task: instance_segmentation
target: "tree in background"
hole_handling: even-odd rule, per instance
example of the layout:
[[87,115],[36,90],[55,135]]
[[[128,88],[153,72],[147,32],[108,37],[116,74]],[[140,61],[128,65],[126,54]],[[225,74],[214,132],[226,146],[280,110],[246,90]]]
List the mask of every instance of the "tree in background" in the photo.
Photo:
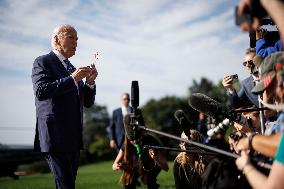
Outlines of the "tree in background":
[[[178,123],[174,117],[174,114],[176,110],[181,109],[186,113],[191,120],[196,120],[198,116],[197,112],[190,107],[186,98],[181,98],[173,96],[168,96],[158,100],[150,99],[142,108],[143,116],[145,120],[145,123],[147,127],[151,128],[179,136],[180,135],[182,131]],[[167,139],[169,138],[160,137],[164,145],[167,146],[176,147],[178,143],[177,141],[169,140]]]
[[84,126],[83,130],[84,152],[82,156],[87,162],[91,162],[100,160],[109,157],[111,157],[113,153],[111,149],[109,147],[109,143],[107,135],[106,129],[109,124],[109,116],[106,108],[107,107],[96,104],[90,108],[86,109],[84,109]]
[[[158,100],[150,99],[142,108],[142,110],[145,121],[146,126],[150,128],[156,129],[164,132],[173,134],[179,136],[182,131],[178,123],[174,118],[174,114],[176,110],[181,109],[186,113],[189,119],[195,123],[198,121],[198,117],[199,113],[191,108],[188,104],[188,98],[183,98],[172,96],[168,96]],[[221,83],[221,81],[216,85],[206,78],[201,78],[200,83],[193,79],[193,83],[191,87],[189,87],[189,92],[188,97],[194,93],[202,93],[209,96],[217,101],[221,103],[228,104],[228,98],[225,90]],[[177,141],[168,140],[168,138],[162,138],[164,145],[173,147],[177,147]]]
[[189,86],[189,95],[193,94],[194,93],[201,93],[206,95],[212,98],[221,103],[229,104],[228,103],[228,96],[227,96],[225,88],[223,86],[221,81],[219,81],[217,85],[214,84],[206,78],[202,77],[199,83],[195,80],[193,80],[193,84],[190,88]]
[[[174,117],[175,110],[182,109],[193,122],[197,122],[199,113],[191,108],[188,103],[188,98],[190,94],[198,92],[205,94],[222,103],[227,103],[227,96],[225,90],[220,82],[216,85],[206,78],[201,78],[200,83],[193,79],[193,84],[189,88],[189,93],[187,97],[167,96],[157,100],[151,98],[142,108],[143,116],[147,127],[173,134],[179,136],[182,131],[178,123]],[[93,161],[109,159],[115,157],[114,152],[109,146],[109,138],[108,140],[106,129],[109,124],[109,116],[106,107],[96,104],[91,109],[84,109],[84,121],[83,138],[85,146],[85,150],[82,156],[88,162],[93,162]],[[177,147],[178,143],[177,141],[171,140],[158,136],[162,141],[165,146]]]

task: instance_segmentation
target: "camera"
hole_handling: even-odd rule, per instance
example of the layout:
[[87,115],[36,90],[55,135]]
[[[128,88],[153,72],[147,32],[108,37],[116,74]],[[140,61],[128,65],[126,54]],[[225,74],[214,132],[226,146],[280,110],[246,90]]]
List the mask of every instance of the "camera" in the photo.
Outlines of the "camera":
[[230,138],[231,138],[235,141],[239,141],[242,137],[243,139],[243,137],[242,133],[241,135],[237,135],[236,133],[232,133],[231,135],[230,133]]
[[232,78],[232,83],[236,83],[238,80],[238,75],[236,74],[232,75],[229,77]]

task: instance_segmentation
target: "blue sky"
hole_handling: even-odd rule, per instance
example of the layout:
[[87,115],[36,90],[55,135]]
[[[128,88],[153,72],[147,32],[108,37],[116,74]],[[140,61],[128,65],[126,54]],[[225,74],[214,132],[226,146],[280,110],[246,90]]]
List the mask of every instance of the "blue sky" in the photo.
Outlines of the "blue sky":
[[242,58],[245,50],[248,46],[248,35],[240,32],[234,24],[233,14],[234,7],[239,1],[213,0],[201,0],[197,1],[189,0],[153,0],[149,1],[141,0],[84,1],[76,0],[63,1],[57,0],[42,1],[38,0],[16,0],[12,1],[6,0],[0,0],[0,85],[1,89],[0,98],[1,107],[0,118],[0,143],[13,144],[32,144],[35,124],[35,113],[34,100],[30,75],[33,61],[37,56],[48,53],[51,49],[50,40],[53,28],[62,23],[69,23],[77,29],[79,38],[76,55],[69,60],[76,66],[87,65],[91,63],[93,53],[97,51],[101,54],[97,66],[99,74],[97,81],[97,102],[108,107],[109,112],[120,105],[120,93],[129,92],[131,80],[138,80],[140,87],[140,104],[142,105],[151,98],[157,99],[167,95],[185,96],[193,80],[204,76],[216,82],[226,74],[239,74],[240,78],[244,78],[246,74],[241,66]]

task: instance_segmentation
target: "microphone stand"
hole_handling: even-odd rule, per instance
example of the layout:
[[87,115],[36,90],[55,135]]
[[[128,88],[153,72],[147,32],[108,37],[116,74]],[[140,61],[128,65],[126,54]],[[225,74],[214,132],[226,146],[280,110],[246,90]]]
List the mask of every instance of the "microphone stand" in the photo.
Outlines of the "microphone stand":
[[[184,139],[167,133],[151,129],[144,126],[138,126],[138,128],[148,132],[151,132],[160,135],[176,140],[184,142],[188,144],[191,144],[208,150],[222,154],[233,158],[239,158],[240,156],[236,154],[223,150],[209,146],[196,142],[189,140]],[[263,162],[261,161],[256,160],[257,165],[264,168],[269,169],[271,169],[271,165]],[[254,157],[253,160],[255,160]]]
[[258,111],[269,110],[269,108],[265,107],[262,107],[258,108],[249,108],[245,109],[233,110],[237,113],[249,112]]
[[194,150],[185,150],[177,148],[173,148],[158,146],[144,145],[143,149],[157,149],[162,150],[173,151],[180,152],[195,153],[206,155],[217,155],[217,153],[207,152],[208,151]]

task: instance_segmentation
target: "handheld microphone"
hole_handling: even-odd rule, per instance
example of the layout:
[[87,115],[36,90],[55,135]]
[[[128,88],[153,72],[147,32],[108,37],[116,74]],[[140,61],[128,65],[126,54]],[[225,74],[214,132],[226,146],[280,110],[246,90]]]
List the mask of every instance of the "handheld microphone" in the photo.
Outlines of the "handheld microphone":
[[129,140],[134,141],[137,153],[138,156],[141,157],[142,153],[138,140],[139,140],[141,136],[138,129],[138,123],[141,118],[142,117],[138,114],[141,113],[138,109],[139,105],[139,86],[138,81],[132,81],[131,86],[131,104],[133,108],[133,114],[129,114],[125,116],[124,121],[124,123],[126,134]]
[[131,86],[131,104],[134,110],[134,111],[135,116],[137,113],[137,109],[139,105],[139,86],[138,81],[132,81]]
[[205,95],[200,93],[194,93],[196,94],[192,94],[189,98],[189,105],[194,109],[200,112],[202,112],[209,116],[213,117],[219,122],[227,118],[231,121],[233,121],[243,125],[248,125],[247,120],[245,117],[233,110],[229,108],[224,106],[220,103]]
[[183,110],[177,110],[174,114],[175,119],[176,119],[181,127],[181,128],[185,134],[186,136],[190,138],[190,129],[194,129],[193,123],[190,121],[189,120],[187,116],[185,114]]

